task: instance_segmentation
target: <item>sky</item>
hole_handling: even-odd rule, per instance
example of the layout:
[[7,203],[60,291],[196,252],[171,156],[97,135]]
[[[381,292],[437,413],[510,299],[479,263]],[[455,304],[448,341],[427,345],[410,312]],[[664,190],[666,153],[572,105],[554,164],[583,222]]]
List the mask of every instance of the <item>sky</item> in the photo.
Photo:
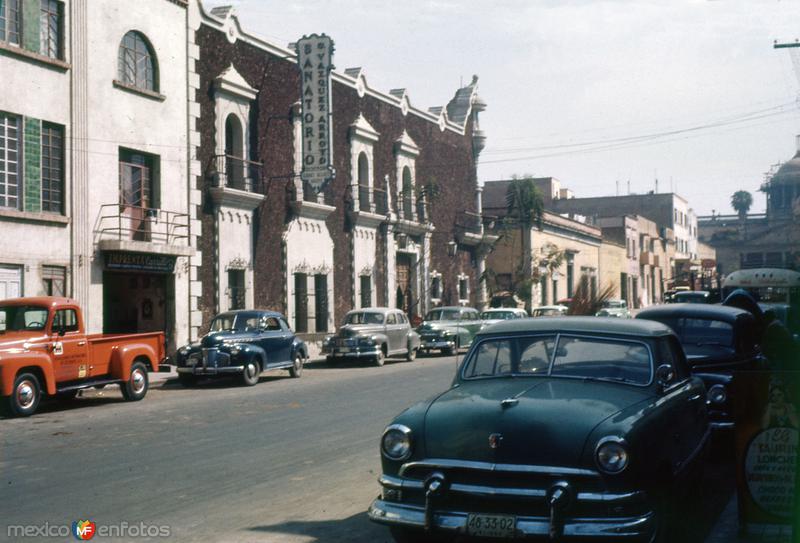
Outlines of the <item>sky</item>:
[[[363,67],[370,87],[386,92],[394,88],[406,88],[412,105],[422,109],[447,103],[460,85],[479,75],[479,94],[489,106],[479,120],[489,139],[480,159],[479,180],[484,181],[519,175],[553,176],[578,197],[649,192],[675,192],[687,198],[697,214],[732,213],[730,194],[741,189],[754,193],[753,213],[765,210],[765,198],[758,190],[771,166],[790,159],[796,151],[795,135],[800,134],[800,84],[788,49],[773,49],[773,41],[793,42],[800,37],[800,0],[635,0],[391,0],[232,0],[245,31],[284,46],[305,34],[325,32],[335,40],[334,63],[338,71],[357,66]],[[207,9],[223,2],[205,2]]]

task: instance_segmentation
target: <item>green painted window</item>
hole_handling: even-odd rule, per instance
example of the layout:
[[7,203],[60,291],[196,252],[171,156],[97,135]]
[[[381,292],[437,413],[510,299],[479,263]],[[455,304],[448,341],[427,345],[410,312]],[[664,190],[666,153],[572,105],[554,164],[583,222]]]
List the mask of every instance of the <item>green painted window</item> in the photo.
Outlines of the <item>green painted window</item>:
[[63,213],[63,187],[64,183],[63,154],[63,130],[61,126],[43,123],[41,131],[41,199],[42,211]]

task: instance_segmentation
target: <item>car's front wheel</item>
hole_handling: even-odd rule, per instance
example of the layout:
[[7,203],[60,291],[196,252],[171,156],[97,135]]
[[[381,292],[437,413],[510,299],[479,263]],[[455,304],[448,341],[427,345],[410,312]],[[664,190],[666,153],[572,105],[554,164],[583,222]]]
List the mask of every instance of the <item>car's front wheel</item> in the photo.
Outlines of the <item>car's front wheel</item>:
[[242,373],[241,379],[242,383],[246,386],[253,386],[258,383],[261,370],[258,361],[251,359],[245,363]]
[[410,362],[415,360],[417,353],[417,349],[413,347],[409,344],[406,356],[406,360]]
[[377,366],[383,366],[385,362],[385,354],[383,348],[381,348],[375,356],[374,359],[374,364]]
[[41,397],[41,387],[38,378],[31,373],[24,373],[17,376],[14,382],[12,393],[7,399],[7,408],[10,415],[23,417],[32,415],[38,407]]

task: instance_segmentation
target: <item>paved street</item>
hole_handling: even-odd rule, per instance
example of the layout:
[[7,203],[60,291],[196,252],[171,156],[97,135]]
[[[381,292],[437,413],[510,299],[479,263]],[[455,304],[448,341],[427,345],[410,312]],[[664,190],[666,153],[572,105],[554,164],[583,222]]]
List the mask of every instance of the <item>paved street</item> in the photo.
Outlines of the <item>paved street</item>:
[[[186,390],[172,380],[157,384],[142,403],[124,403],[116,386],[70,403],[49,403],[33,418],[0,420],[2,447],[0,466],[1,541],[6,536],[6,524],[71,524],[73,520],[89,518],[100,525],[124,522],[169,526],[172,539],[198,541],[333,542],[389,542],[389,531],[366,520],[365,509],[379,490],[376,481],[379,471],[378,436],[391,417],[410,403],[448,387],[455,368],[455,357],[423,357],[412,363],[390,361],[382,368],[354,364],[332,368],[322,363],[310,364],[301,380],[290,379],[283,371],[268,374],[257,387],[243,388],[232,382],[217,382]],[[707,469],[705,485],[690,516],[681,520],[691,531],[686,540],[701,542],[731,494],[733,471],[728,461]]]

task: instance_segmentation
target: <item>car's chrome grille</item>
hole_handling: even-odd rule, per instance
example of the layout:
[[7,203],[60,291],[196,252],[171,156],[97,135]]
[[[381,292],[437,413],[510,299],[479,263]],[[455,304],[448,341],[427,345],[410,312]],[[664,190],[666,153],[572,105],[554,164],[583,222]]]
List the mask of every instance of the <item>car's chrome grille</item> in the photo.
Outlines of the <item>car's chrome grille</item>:
[[542,466],[519,466],[476,463],[477,468],[468,467],[469,462],[456,462],[452,465],[434,462],[408,463],[401,469],[402,476],[396,479],[402,482],[403,501],[424,505],[425,499],[424,482],[434,473],[443,474],[449,490],[441,497],[438,507],[467,511],[504,514],[546,516],[550,513],[546,498],[555,483],[565,481],[571,485],[578,497],[570,507],[569,515],[573,517],[584,516],[626,516],[647,510],[643,493],[609,489],[601,476],[595,472],[588,470]]

